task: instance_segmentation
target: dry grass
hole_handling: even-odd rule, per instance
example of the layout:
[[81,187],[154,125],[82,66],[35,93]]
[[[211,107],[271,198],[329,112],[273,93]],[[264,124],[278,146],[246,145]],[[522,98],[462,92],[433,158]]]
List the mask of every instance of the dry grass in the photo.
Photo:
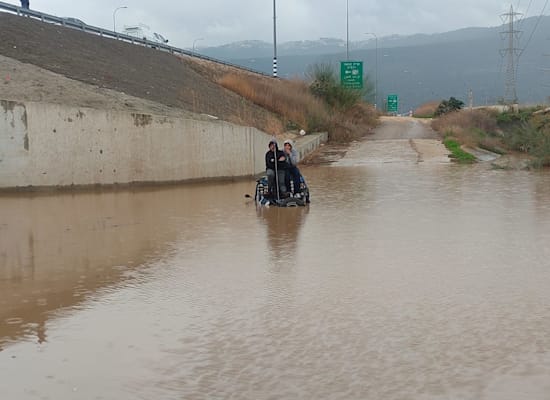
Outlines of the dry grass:
[[415,110],[413,114],[415,117],[422,118],[429,118],[433,117],[440,103],[440,101],[431,101],[426,103],[425,103],[420,106]]
[[311,131],[328,129],[330,122],[328,109],[323,102],[312,95],[304,82],[298,81],[278,80],[235,73],[229,73],[218,80],[220,85],[236,93],[262,107],[281,116],[288,127]]
[[496,119],[494,113],[486,110],[460,110],[462,111],[453,112],[446,114],[436,119],[432,122],[432,128],[446,136],[451,136],[457,139],[460,143],[475,147],[479,146],[486,147],[494,147],[498,141],[496,137],[498,129]]
[[[329,141],[343,143],[361,138],[377,124],[378,114],[374,108],[365,104],[359,104],[344,112],[331,109],[321,100],[312,95],[306,83],[298,80],[276,80],[234,73],[230,73],[222,77],[218,82],[224,87],[237,93],[256,104],[282,116],[286,124],[286,128],[292,128],[303,129],[307,131],[329,131]],[[267,132],[274,132],[272,129]]]
[[511,112],[499,113],[487,110],[460,111],[447,114],[433,121],[432,126],[438,131],[445,135],[446,139],[455,139],[461,144],[477,146],[503,154],[510,152],[520,152],[529,154],[531,158],[530,165],[534,167],[543,167],[550,166],[550,117],[541,114],[533,115],[533,109],[520,109],[519,112]]
[[[216,80],[220,85],[242,96],[244,101],[249,101],[267,110],[280,117],[279,121],[268,121],[262,129],[267,132],[278,134],[285,130],[292,130],[303,129],[308,132],[321,131],[327,131],[331,142],[343,143],[359,139],[369,132],[378,122],[378,113],[372,106],[362,103],[356,105],[345,111],[330,107],[321,99],[312,94],[306,82],[298,80],[290,80],[274,79],[239,73],[234,71],[226,74]],[[239,116],[235,122],[247,121],[251,116]]]
[[[360,104],[347,111],[338,110],[330,107],[321,99],[313,95],[307,83],[297,79],[293,80],[275,79],[261,76],[229,66],[223,66],[204,60],[199,60],[187,57],[181,57],[181,61],[203,76],[227,89],[241,96],[241,103],[238,108],[227,120],[237,124],[254,126],[266,132],[274,134],[280,134],[286,131],[296,131],[302,128],[308,132],[325,131],[329,132],[329,140],[335,142],[346,142],[360,138],[370,131],[377,123],[378,115],[374,108],[365,104]],[[259,119],[252,105],[261,107],[265,112]]]
[[337,114],[333,115],[331,123],[331,129],[329,132],[329,137],[332,142],[345,143],[362,138],[374,127],[378,124],[378,114],[373,106],[362,103],[353,107],[345,113]]

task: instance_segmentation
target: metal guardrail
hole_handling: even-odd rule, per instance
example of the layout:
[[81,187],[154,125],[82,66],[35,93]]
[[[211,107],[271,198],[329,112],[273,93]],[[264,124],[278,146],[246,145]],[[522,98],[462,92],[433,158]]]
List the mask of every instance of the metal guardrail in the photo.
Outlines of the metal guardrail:
[[184,55],[224,65],[267,77],[271,77],[271,75],[232,63],[206,56],[190,51],[160,43],[155,42],[148,40],[139,38],[86,24],[73,21],[63,18],[51,15],[30,9],[24,9],[21,7],[0,1],[0,10],[2,10],[13,13],[19,16],[24,16],[34,18],[44,22],[52,23],[79,30],[84,32],[127,42],[134,44],[138,44],[150,47],[154,49],[166,51],[171,53]]

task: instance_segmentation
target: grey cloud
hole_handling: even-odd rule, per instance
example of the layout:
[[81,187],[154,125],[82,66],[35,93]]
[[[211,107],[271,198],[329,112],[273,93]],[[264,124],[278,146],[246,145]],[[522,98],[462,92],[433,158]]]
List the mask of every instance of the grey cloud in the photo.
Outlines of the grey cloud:
[[[215,45],[241,40],[257,39],[272,41],[272,0],[235,0],[231,1],[217,0],[188,1],[144,0],[111,1],[105,0],[82,0],[74,3],[63,0],[31,0],[31,7],[63,16],[74,16],[92,24],[112,28],[112,13],[117,6],[126,5],[128,9],[117,12],[117,25],[143,23],[171,39],[171,43],[183,47],[191,47],[194,39],[203,38],[199,45]],[[443,2],[439,0],[379,0],[373,1],[349,0],[350,40],[364,40],[366,32],[374,32],[381,36],[396,34],[433,33],[473,26],[495,26],[501,23],[499,15],[510,7],[510,3],[497,0],[463,0],[459,2]],[[346,38],[346,0],[277,0],[278,18],[278,40],[283,41],[310,39],[325,37]],[[531,1],[530,15],[539,14],[545,0],[522,1],[514,0],[514,4],[523,12]]]

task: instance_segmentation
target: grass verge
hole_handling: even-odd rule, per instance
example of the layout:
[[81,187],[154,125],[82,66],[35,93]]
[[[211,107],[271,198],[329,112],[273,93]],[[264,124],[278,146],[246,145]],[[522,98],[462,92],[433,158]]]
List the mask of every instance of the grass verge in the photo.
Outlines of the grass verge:
[[464,164],[470,164],[476,162],[476,158],[471,154],[463,150],[459,142],[450,138],[446,138],[443,143],[446,147],[451,153],[451,158],[459,163]]

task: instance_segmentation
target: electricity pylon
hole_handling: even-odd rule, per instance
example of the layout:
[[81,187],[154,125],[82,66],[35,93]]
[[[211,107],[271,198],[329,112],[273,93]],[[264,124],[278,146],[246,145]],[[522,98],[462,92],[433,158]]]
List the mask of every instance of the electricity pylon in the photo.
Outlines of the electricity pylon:
[[515,12],[512,5],[510,7],[510,11],[501,15],[504,25],[507,25],[507,30],[501,32],[503,39],[507,40],[507,47],[500,50],[501,57],[506,58],[505,85],[505,89],[504,100],[505,104],[517,104],[518,102],[516,87],[517,67],[521,50],[517,45],[522,32],[516,29],[515,24],[517,15],[518,16],[522,14]]

